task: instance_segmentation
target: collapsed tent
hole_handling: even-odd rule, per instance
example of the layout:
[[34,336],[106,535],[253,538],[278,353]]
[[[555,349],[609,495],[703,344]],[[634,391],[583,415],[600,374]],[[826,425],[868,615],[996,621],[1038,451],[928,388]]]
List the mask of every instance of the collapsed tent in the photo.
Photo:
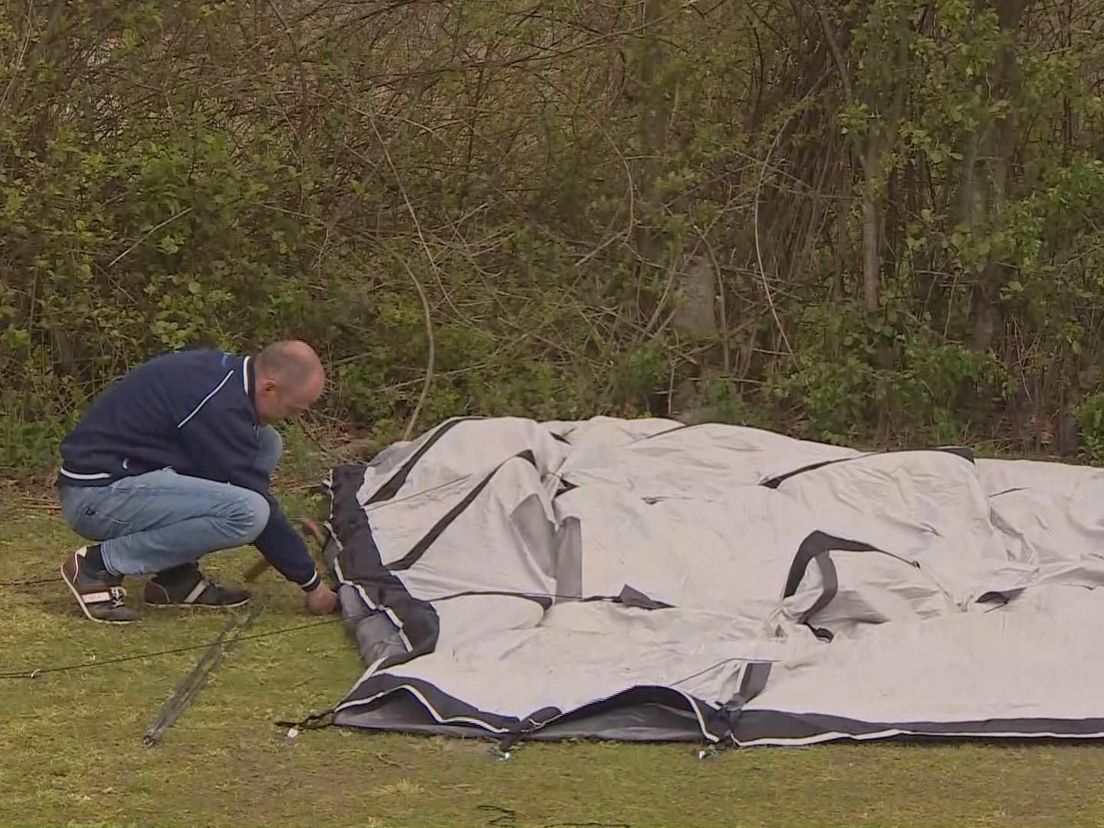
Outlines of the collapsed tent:
[[346,623],[368,668],[332,713],[335,725],[407,732],[536,739],[701,740],[751,746],[902,736],[1104,737],[1104,701],[1096,690],[1104,678],[1096,637],[1104,620],[1104,505],[1104,474],[1095,469],[1046,462],[983,460],[960,448],[868,453],[733,425],[685,425],[662,419],[539,422],[516,418],[457,418],[382,451],[369,463],[338,466],[329,477],[331,554]]

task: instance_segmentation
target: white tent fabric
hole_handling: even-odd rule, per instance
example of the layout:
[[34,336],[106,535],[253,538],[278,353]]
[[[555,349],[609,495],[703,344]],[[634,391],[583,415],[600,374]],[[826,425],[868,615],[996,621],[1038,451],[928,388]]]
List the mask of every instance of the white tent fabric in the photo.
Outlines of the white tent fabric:
[[371,463],[339,466],[330,477],[332,546],[346,620],[368,669],[335,709],[334,723],[354,727],[516,738],[686,739],[752,745],[901,736],[1054,736],[1083,738],[1104,736],[1104,703],[1093,690],[1104,677],[1094,636],[1104,621],[1104,484],[1099,469],[1032,461],[976,460],[962,449],[865,453],[749,428],[715,424],[689,427],[664,419],[539,422],[518,418],[459,418],[381,452]]

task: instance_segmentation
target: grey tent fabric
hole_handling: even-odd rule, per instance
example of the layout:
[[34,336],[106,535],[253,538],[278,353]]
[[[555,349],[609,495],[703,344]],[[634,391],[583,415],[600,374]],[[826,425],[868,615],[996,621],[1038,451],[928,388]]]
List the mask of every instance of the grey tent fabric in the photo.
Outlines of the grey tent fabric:
[[976,459],[963,448],[867,453],[745,427],[599,417],[579,422],[540,422],[519,418],[457,418],[383,451],[369,463],[336,466],[327,482],[331,498],[330,530],[345,622],[356,641],[367,670],[334,709],[334,723],[350,727],[515,739],[701,740],[742,745],[778,745],[911,736],[1092,738],[1104,735],[1097,637],[1104,619],[1104,475],[1097,469],[1055,463]]

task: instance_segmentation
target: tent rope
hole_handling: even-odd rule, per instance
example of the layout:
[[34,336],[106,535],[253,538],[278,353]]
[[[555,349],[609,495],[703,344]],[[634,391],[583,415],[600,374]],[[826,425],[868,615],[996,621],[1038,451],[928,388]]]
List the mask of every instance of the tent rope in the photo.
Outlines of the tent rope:
[[[99,661],[90,661],[65,665],[41,667],[27,670],[16,670],[0,671],[0,679],[32,679],[48,673],[58,673],[105,666],[131,661],[153,658],[207,648],[211,643],[206,641],[197,644],[162,650],[115,657]],[[241,636],[235,639],[235,643],[243,641],[254,640],[286,634],[302,630],[341,622],[346,619],[339,616],[310,623],[291,626],[268,631]]]

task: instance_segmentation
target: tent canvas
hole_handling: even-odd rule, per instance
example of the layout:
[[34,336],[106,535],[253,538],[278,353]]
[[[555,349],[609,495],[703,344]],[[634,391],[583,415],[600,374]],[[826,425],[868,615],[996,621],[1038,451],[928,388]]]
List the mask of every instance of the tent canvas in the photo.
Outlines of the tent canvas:
[[336,466],[326,484],[331,498],[330,549],[345,621],[367,669],[333,711],[335,725],[409,732],[535,739],[691,740],[742,745],[778,745],[901,736],[1052,737],[1086,738],[1104,736],[1104,701],[1094,689],[1104,677],[1094,635],[1104,624],[1104,474],[1096,469],[1049,462],[976,459],[962,448],[867,453],[739,426],[599,417],[574,423],[505,418],[455,418],[381,452],[370,462]]

